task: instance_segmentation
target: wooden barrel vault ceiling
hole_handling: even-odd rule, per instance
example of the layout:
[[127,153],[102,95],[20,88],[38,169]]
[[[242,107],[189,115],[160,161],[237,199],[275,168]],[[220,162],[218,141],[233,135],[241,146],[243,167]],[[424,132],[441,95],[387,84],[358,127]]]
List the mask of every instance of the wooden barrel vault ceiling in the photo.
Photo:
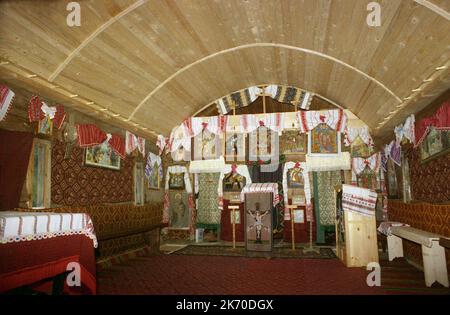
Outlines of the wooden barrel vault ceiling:
[[369,27],[366,22],[368,0],[245,0],[97,1],[78,1],[81,7],[81,26],[70,27],[66,25],[67,1],[0,1],[0,78],[21,84],[56,101],[63,100],[85,112],[152,137],[160,133],[168,135],[172,128],[217,99],[237,90],[260,84],[276,84],[294,86],[310,91],[350,110],[370,127],[375,137],[390,136],[395,125],[403,121],[408,114],[419,111],[450,86],[450,0],[379,0],[381,11],[381,27]]

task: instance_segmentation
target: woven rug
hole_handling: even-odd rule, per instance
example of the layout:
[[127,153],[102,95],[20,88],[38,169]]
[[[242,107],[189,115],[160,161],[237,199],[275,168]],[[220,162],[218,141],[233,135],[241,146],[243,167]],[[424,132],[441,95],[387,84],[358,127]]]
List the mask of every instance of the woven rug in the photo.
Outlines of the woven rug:
[[271,252],[266,252],[248,251],[243,247],[237,247],[234,249],[230,246],[206,246],[190,245],[174,252],[171,254],[180,255],[207,256],[223,256],[246,257],[276,258],[305,259],[332,259],[337,258],[330,248],[317,248],[318,252],[310,252],[306,251],[302,248],[298,248],[294,251],[289,248],[273,248]]

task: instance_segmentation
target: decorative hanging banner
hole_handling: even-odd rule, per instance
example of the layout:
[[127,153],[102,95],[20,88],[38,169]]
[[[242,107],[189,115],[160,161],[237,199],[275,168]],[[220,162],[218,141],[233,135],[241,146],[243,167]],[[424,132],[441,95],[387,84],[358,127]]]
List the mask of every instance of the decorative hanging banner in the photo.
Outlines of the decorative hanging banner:
[[393,140],[390,145],[390,157],[393,162],[399,166],[401,166],[401,148],[400,144],[397,144],[396,141]]
[[290,209],[287,207],[288,203],[288,191],[287,174],[290,169],[297,168],[301,170],[304,182],[304,189],[305,195],[307,222],[313,219],[312,213],[311,194],[309,175],[307,170],[307,166],[305,162],[295,162],[289,161],[284,164],[283,173],[283,180],[282,185],[283,183],[284,203],[285,207],[284,212],[284,220],[291,220],[290,213]]
[[383,172],[387,172],[387,164],[388,158],[387,158],[384,150],[383,149],[380,153],[380,154],[381,165]]
[[395,127],[394,131],[396,139],[396,142],[399,146],[403,139],[404,138],[408,139],[411,143],[415,144],[415,127],[414,129],[415,116],[412,114],[406,119],[404,124],[401,124]]
[[325,111],[297,111],[297,117],[300,129],[303,133],[308,132],[315,128],[318,125],[322,123],[326,123],[329,127],[339,132],[344,132],[346,128],[347,116],[343,110],[329,110]]
[[361,140],[370,147],[373,147],[374,145],[372,137],[370,135],[368,126],[364,125],[366,126],[357,127],[353,127],[347,126],[347,127],[344,132],[344,143],[346,146],[350,146],[355,140],[356,138],[360,137]]
[[218,110],[222,115],[226,114],[231,111],[234,105],[237,108],[239,108],[247,106],[254,101],[255,101],[258,95],[256,94],[260,93],[260,88],[254,86],[230,94],[224,97],[217,100],[217,104]]
[[376,174],[378,173],[381,162],[381,157],[379,152],[378,152],[367,158],[362,158],[358,157],[352,158],[352,185],[357,185],[357,180],[356,176],[362,173],[366,168],[367,167],[371,170]]
[[205,129],[209,131],[214,134],[219,135],[225,132],[228,120],[228,116],[222,115],[217,116],[207,117],[204,118],[202,117],[190,117],[184,120],[183,124],[184,128],[184,132],[186,136],[191,137],[198,135],[201,131]]
[[0,121],[2,121],[6,116],[11,107],[12,104],[15,98],[15,93],[6,86],[4,85],[0,85]]
[[435,128],[437,130],[450,130],[450,100],[443,103],[435,113],[435,114],[430,117],[421,119],[420,121],[415,124],[415,136],[416,140],[415,147],[419,146],[426,136],[428,132],[431,127]]
[[168,147],[169,140],[168,138],[163,136],[164,135],[158,135],[156,145],[159,149],[159,155],[161,155],[166,147],[167,145]]
[[265,88],[265,92],[271,96],[275,100],[284,103],[289,103],[295,105],[297,109],[300,108],[308,111],[313,97],[312,93],[294,87],[274,85],[270,85]]
[[273,195],[273,205],[274,207],[279,203],[281,198],[278,192],[278,184],[276,183],[255,183],[251,184],[246,184],[246,186],[242,189],[241,194],[241,202],[245,202],[245,194],[258,193],[272,193]]
[[145,156],[145,139],[144,139],[133,134],[128,131],[126,131],[125,141],[126,153],[126,154],[130,154],[131,153],[136,149],[141,153],[144,158]]
[[[148,153],[145,169],[145,176],[150,180],[155,171],[158,173],[160,179],[164,178],[163,177],[163,170],[161,157],[151,152]],[[155,162],[156,164],[158,169],[155,169]]]
[[95,146],[107,142],[116,153],[123,159],[125,159],[125,142],[123,138],[115,134],[108,134],[103,131],[93,124],[76,124],[77,135],[78,145],[83,148]]
[[267,114],[260,114],[256,115],[252,114],[245,114],[240,116],[240,128],[240,132],[245,133],[250,133],[254,131],[258,128],[263,126],[268,128],[278,133],[282,131],[284,127],[284,113],[271,113]]
[[47,117],[48,117],[52,120],[54,125],[57,129],[61,128],[66,116],[65,109],[64,111],[64,106],[58,104],[54,107],[50,107],[37,96],[35,94],[30,100],[28,108],[28,117],[30,122],[34,122],[39,121]]

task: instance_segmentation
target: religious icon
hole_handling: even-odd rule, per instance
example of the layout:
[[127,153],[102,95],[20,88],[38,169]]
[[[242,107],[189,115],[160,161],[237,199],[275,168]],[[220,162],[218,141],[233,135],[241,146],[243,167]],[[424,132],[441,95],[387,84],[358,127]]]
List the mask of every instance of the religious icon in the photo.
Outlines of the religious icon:
[[221,151],[220,144],[220,137],[206,129],[195,136],[192,140],[192,147],[194,148],[192,151],[192,160],[203,160],[214,159],[221,155],[220,149]]
[[38,122],[38,132],[39,134],[50,135],[52,134],[53,124],[53,123],[49,116],[45,116],[43,119]]
[[185,228],[189,227],[189,209],[181,193],[180,192],[171,195],[170,215],[170,228]]
[[85,165],[94,166],[118,170],[120,169],[120,158],[111,147],[108,143],[103,143],[98,145],[86,148],[85,153]]
[[241,191],[245,185],[246,183],[246,178],[238,173],[230,172],[224,176],[223,183],[223,190],[226,191]]
[[370,147],[365,143],[362,140],[359,136],[352,142],[351,147],[351,158],[356,157],[367,158],[371,155],[372,151]]
[[249,158],[253,158],[253,160],[259,159],[263,160],[267,160],[271,158],[272,150],[272,137],[274,134],[270,129],[264,126],[260,126],[249,134]]
[[230,162],[245,161],[245,134],[239,133],[226,133],[225,136],[224,147],[225,157],[225,161]]
[[270,231],[270,228],[263,223],[263,218],[270,212],[269,210],[263,211],[260,210],[260,203],[255,203],[255,211],[247,211],[247,212],[254,220],[254,222],[248,226],[248,230],[252,230],[252,228],[255,232],[255,243],[258,244],[262,244],[262,232],[263,230]]
[[287,175],[288,187],[291,188],[297,188],[304,189],[304,180],[301,168],[293,168],[288,170]]
[[307,154],[307,149],[306,134],[301,132],[297,130],[284,130],[280,140],[280,152],[285,155]]
[[184,179],[184,173],[172,173],[170,174],[169,183],[169,189],[176,189],[183,190],[185,186]]
[[311,142],[311,153],[330,154],[338,154],[338,135],[337,131],[328,126],[326,123],[321,123],[315,128],[310,132]]

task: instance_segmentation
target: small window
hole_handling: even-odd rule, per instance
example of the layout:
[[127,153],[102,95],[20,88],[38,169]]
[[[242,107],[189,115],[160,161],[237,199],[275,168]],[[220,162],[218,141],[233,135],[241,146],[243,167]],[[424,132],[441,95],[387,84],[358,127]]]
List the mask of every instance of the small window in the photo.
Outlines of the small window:
[[135,162],[134,177],[134,186],[135,204],[138,205],[143,205],[144,203],[144,170],[143,163],[141,162],[137,162],[136,164]]
[[51,199],[51,145],[50,141],[39,139],[35,139],[34,141],[29,164],[27,178],[27,187],[29,199],[28,207],[37,209],[50,207]]

